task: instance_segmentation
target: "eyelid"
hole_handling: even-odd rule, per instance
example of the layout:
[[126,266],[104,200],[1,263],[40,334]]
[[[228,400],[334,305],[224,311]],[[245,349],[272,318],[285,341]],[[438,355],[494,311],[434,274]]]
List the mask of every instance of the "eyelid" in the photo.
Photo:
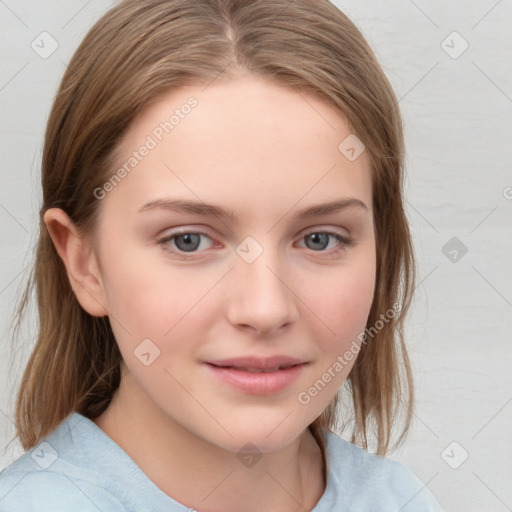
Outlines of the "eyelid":
[[[157,243],[162,244],[173,239],[183,235],[188,234],[202,235],[210,239],[214,243],[215,241],[208,233],[202,230],[198,229],[197,230],[189,228],[182,229],[180,228],[176,228],[176,231],[172,231],[164,235],[157,238]],[[187,253],[182,253],[185,254]]]
[[[351,238],[350,237],[348,230],[344,229],[347,233],[340,232],[337,230],[341,228],[334,228],[322,226],[315,226],[317,227],[307,228],[300,233],[300,237],[303,237],[313,233],[317,233],[320,232],[332,234],[337,234],[347,239]],[[186,227],[178,227],[174,230],[165,235],[159,238],[165,238],[173,236],[178,236],[182,234],[201,234],[213,240],[213,237],[202,228],[195,228],[192,226]]]
[[351,238],[346,229],[347,233],[345,234],[335,228],[325,227],[313,227],[315,228],[306,229],[306,231],[302,232],[301,233],[300,238],[307,236],[314,233],[326,233],[336,235],[338,235],[344,238],[349,239]]
[[354,245],[354,240],[352,236],[343,234],[336,230],[325,228],[316,228],[301,234],[299,240],[301,241],[308,236],[315,233],[326,234],[331,236],[335,238],[338,242],[337,247],[332,249],[328,250],[317,251],[309,250],[310,253],[322,255],[320,256],[325,259],[334,258],[338,257],[340,253],[346,250],[350,247]]

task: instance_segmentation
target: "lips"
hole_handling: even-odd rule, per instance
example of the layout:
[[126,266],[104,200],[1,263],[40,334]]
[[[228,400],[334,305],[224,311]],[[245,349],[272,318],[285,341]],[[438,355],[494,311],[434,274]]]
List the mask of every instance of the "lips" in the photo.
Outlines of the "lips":
[[221,368],[227,368],[241,371],[254,372],[271,372],[287,368],[301,364],[305,362],[295,357],[285,356],[261,357],[248,356],[246,357],[226,359],[207,361],[208,364]]
[[234,370],[250,372],[257,373],[269,373],[282,369],[287,368],[289,367],[284,366],[280,366],[273,368],[269,369],[265,369],[246,367],[224,366],[220,366],[220,368],[234,369]]
[[212,374],[230,387],[243,392],[255,395],[271,395],[289,388],[301,375],[308,363],[296,358],[287,356],[276,356],[272,357],[246,357],[206,361],[206,366]]

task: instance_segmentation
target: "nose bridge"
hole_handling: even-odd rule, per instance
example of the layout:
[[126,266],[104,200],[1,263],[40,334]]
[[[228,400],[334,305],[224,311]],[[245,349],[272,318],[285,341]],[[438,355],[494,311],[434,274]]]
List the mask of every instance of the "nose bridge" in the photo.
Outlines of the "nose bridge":
[[239,324],[249,325],[257,329],[261,332],[276,329],[296,319],[297,312],[294,293],[290,290],[291,286],[288,282],[290,273],[286,271],[288,267],[283,255],[279,253],[278,248],[271,246],[269,241],[271,237],[266,238],[264,243],[260,243],[252,237],[248,237],[236,248],[237,256],[235,260],[235,271],[233,275],[233,286],[230,299],[230,319],[233,324]]

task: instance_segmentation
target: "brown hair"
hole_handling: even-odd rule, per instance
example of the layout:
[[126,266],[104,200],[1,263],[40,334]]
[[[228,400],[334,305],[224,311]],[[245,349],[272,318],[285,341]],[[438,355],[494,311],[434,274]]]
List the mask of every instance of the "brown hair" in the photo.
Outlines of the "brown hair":
[[[48,208],[61,207],[84,234],[93,232],[99,203],[92,192],[112,175],[115,148],[137,114],[151,101],[175,88],[248,72],[318,96],[334,106],[365,145],[372,164],[372,188],[377,251],[376,287],[367,327],[375,326],[384,313],[400,305],[397,315],[387,320],[370,341],[367,336],[352,370],[342,388],[352,394],[352,415],[342,419],[341,429],[352,423],[352,441],[368,449],[370,434],[376,435],[377,454],[386,455],[399,412],[406,412],[397,445],[404,441],[412,416],[413,392],[411,372],[403,337],[403,321],[411,299],[415,272],[412,247],[402,199],[404,155],[402,125],[396,97],[366,40],[352,22],[327,0],[125,0],[107,12],[89,31],[72,58],[62,80],[48,120],[42,163],[43,206],[40,210],[40,228],[35,263],[17,310],[15,333],[19,328],[31,291],[35,285],[39,317],[39,336],[23,375],[16,403],[16,434],[25,450],[32,448],[74,410],[93,420],[105,410],[120,383],[121,356],[107,317],[93,317],[82,309],[72,290],[64,267],[42,218]],[[310,427],[324,451],[323,429],[338,429],[340,398],[338,394]]]

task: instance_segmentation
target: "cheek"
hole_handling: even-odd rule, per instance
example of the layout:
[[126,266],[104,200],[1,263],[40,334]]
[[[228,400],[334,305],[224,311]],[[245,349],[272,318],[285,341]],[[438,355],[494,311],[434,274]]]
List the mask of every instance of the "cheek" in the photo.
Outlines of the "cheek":
[[215,285],[224,271],[216,270],[201,273],[191,267],[177,267],[173,268],[169,265],[148,265],[147,260],[123,257],[111,259],[116,262],[104,270],[108,277],[105,286],[112,328],[124,358],[128,362],[137,351],[142,341],[148,339],[157,347],[152,349],[159,353],[158,365],[166,364],[170,367],[174,366],[178,354],[187,355],[196,350],[204,338],[206,330],[210,328],[212,320],[218,317],[213,310],[216,299]]
[[317,314],[315,324],[316,328],[312,335],[315,340],[317,360],[312,372],[297,396],[297,402],[306,408],[304,410],[312,422],[325,409],[348,376],[357,358],[374,295],[375,275],[371,260],[369,264],[340,271],[337,275],[325,280],[322,293],[319,287],[308,291],[310,304],[314,306]]
[[104,283],[109,312],[125,322],[128,330],[133,330],[143,335],[148,335],[150,331],[161,335],[168,331],[200,298],[207,284],[204,280],[194,279],[194,274],[186,269],[165,264],[163,257],[158,252],[158,248],[138,248],[133,246],[121,251],[121,244],[113,240],[109,247],[105,249],[110,252],[105,257],[106,265],[104,269],[105,279]]
[[343,271],[337,276],[325,281],[323,292],[319,289],[310,290],[308,295],[317,315],[321,320],[323,336],[317,336],[319,347],[323,354],[326,363],[333,360],[352,346],[354,339],[359,345],[360,335],[366,327],[368,317],[373,300],[375,284],[375,268],[370,257],[367,264],[353,267]]
[[[145,268],[130,275],[121,272],[122,265],[111,273],[109,288],[109,304],[112,308],[111,325],[122,356],[129,370],[140,386],[158,403],[162,401],[162,389],[166,390],[165,397],[172,397],[173,403],[186,408],[189,398],[177,382],[182,380],[180,375],[186,375],[193,371],[195,365],[194,355],[199,349],[204,336],[206,318],[204,306],[207,300],[201,298],[208,290],[205,282],[195,283],[178,271],[167,274],[165,279],[155,268]],[[187,385],[188,389],[198,394],[193,385]],[[173,380],[172,376],[176,376],[178,381]]]

